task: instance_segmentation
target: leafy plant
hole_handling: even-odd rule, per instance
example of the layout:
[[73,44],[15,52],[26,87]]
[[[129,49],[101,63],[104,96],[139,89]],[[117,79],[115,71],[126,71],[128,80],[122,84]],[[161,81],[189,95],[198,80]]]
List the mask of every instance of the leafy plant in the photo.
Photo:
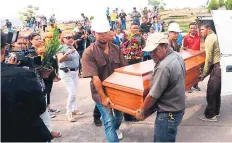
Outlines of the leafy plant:
[[44,55],[44,58],[42,62],[43,67],[47,68],[51,68],[52,66],[53,57],[57,54],[57,52],[61,50],[64,47],[60,47],[59,36],[59,32],[57,27],[55,27],[55,28],[52,39],[45,45],[46,51]]
[[208,9],[209,11],[213,10],[217,10],[219,7],[219,2],[216,0],[211,0],[208,6]]
[[232,10],[232,0],[227,0],[225,3],[226,9],[228,10]]

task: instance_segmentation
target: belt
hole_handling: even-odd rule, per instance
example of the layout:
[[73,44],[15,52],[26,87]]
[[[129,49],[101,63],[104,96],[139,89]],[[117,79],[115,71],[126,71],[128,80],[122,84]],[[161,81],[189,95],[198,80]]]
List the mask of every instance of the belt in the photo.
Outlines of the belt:
[[183,110],[177,111],[161,111],[156,113],[167,113],[178,114],[185,111],[184,108]]
[[73,68],[63,67],[65,68],[60,68],[60,70],[64,70],[73,71],[77,71],[79,69],[77,68]]
[[68,70],[73,71],[77,71],[79,69],[77,68],[71,68]]
[[213,67],[220,66],[220,62],[219,62],[217,63],[216,63],[212,66],[215,66]]

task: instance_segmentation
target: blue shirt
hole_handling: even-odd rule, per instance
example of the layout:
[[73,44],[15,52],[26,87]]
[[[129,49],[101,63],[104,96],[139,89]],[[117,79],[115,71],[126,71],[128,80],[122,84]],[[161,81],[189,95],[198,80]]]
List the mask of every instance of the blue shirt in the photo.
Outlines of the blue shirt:
[[106,15],[109,15],[110,13],[110,11],[108,10],[106,10]]
[[115,36],[114,40],[113,38],[113,43],[120,47],[120,40],[118,36]]
[[180,34],[179,32],[178,37],[176,41],[178,45],[178,46],[182,46],[182,42],[183,38],[181,32]]

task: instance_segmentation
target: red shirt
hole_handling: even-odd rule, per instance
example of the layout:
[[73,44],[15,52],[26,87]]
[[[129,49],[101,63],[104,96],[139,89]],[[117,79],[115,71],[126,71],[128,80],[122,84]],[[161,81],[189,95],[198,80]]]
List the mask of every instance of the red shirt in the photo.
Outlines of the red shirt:
[[200,50],[200,36],[197,34],[193,37],[189,34],[184,37],[183,46],[193,50]]

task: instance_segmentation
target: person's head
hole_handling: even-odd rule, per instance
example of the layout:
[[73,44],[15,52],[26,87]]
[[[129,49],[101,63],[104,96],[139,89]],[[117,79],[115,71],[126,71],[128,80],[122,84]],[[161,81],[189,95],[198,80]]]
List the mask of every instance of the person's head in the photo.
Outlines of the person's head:
[[206,37],[207,37],[212,30],[211,26],[212,26],[210,22],[205,21],[205,22],[202,23],[200,29],[201,36]]
[[137,34],[139,33],[139,25],[136,23],[132,23],[130,27],[130,29],[132,33]]
[[84,13],[81,13],[81,16],[84,17]]
[[1,62],[4,60],[5,52],[6,49],[8,44],[7,43],[7,34],[5,34],[2,30],[1,32]]
[[136,7],[134,7],[133,9],[134,13],[136,11]]
[[111,28],[109,24],[109,22],[106,17],[97,17],[92,21],[92,25],[91,29],[93,32],[94,37],[95,37],[97,42],[101,44],[106,45],[109,39],[110,34],[110,30]]
[[109,7],[107,7],[107,10],[109,10]]
[[117,11],[114,10],[111,12],[115,13]]
[[142,36],[144,34],[144,30],[140,28],[139,30],[139,34]]
[[145,7],[144,10],[147,10],[147,7]]
[[77,27],[80,31],[82,28],[82,24],[80,23],[79,24],[78,22]]
[[142,22],[145,23],[147,23],[148,22],[148,18],[145,16],[142,17]]
[[197,33],[197,24],[194,22],[193,22],[189,24],[189,27],[190,31],[189,32],[194,35]]
[[72,32],[68,31],[64,31],[64,33],[63,31],[60,37],[60,42],[61,44],[65,44],[69,46],[72,46],[74,42],[74,41],[73,37]]
[[4,21],[8,22],[10,20],[7,19]]
[[124,13],[124,11],[125,10],[121,9],[121,12]]
[[19,34],[17,41],[12,44],[13,46],[12,50],[22,50],[25,49],[23,50],[27,49],[28,45],[28,37],[27,37],[20,35]]
[[153,27],[150,27],[150,28],[149,32],[152,33],[156,32],[155,31]]
[[109,33],[109,36],[108,41],[111,42],[112,42],[116,34],[115,33],[115,32],[111,29]]
[[168,48],[168,40],[166,36],[162,33],[156,33],[149,35],[146,43],[146,47],[143,50],[143,51],[150,52],[150,55],[152,59],[153,59],[155,63],[157,63],[164,59],[166,56]]
[[120,34],[121,33],[121,29],[119,28],[116,29],[116,34]]
[[158,14],[157,19],[160,20],[161,20],[161,16],[162,15]]
[[118,8],[114,9],[117,11],[118,11]]
[[178,36],[181,31],[179,26],[180,25],[174,22],[170,24],[169,23],[168,30],[169,34],[169,38],[174,41],[177,40]]
[[158,23],[158,18],[156,17],[153,18],[153,23]]
[[146,34],[145,32],[143,35],[144,40],[147,40],[148,36],[147,32]]
[[36,33],[31,33],[28,37],[29,41],[34,48],[39,48],[41,46],[42,42],[42,38],[41,38],[40,34]]

